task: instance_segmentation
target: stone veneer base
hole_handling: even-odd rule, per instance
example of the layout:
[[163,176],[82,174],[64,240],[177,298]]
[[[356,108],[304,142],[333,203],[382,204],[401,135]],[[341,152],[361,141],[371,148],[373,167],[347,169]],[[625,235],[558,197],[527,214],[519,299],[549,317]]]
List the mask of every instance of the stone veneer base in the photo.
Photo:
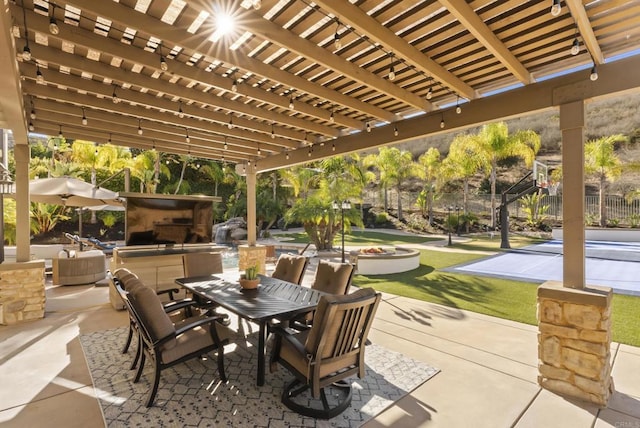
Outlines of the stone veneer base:
[[588,286],[583,289],[565,288],[560,281],[548,281],[539,286],[537,312],[539,324],[538,344],[539,362],[538,383],[548,390],[594,403],[605,408],[613,390],[613,382],[611,376],[610,350],[611,340],[611,311],[612,289],[603,287]]
[[0,325],[9,325],[24,321],[39,319],[44,317],[46,299],[44,274],[45,270],[44,260],[37,260],[23,263],[0,263]]
[[247,245],[240,245],[238,248],[238,267],[241,272],[245,270],[248,267],[257,265],[259,273],[265,274],[266,270],[266,256],[267,248],[263,245],[257,245],[253,246]]

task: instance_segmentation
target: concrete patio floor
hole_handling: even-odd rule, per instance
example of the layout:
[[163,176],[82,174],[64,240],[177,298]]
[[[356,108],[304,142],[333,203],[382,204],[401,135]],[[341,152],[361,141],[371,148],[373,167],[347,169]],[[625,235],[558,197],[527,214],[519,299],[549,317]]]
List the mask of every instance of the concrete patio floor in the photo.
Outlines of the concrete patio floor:
[[[617,344],[612,345],[612,358],[615,393],[606,409],[568,399],[541,389],[537,384],[537,327],[392,295],[384,295],[369,337],[372,341],[439,368],[441,372],[363,426],[368,427],[611,427],[640,428],[640,348]],[[48,287],[45,319],[0,328],[0,425],[10,427],[103,427],[103,419],[78,337],[85,333],[127,325],[126,312],[113,310],[108,302],[108,287],[104,284],[95,286]],[[313,272],[307,272],[306,278],[313,278]]]

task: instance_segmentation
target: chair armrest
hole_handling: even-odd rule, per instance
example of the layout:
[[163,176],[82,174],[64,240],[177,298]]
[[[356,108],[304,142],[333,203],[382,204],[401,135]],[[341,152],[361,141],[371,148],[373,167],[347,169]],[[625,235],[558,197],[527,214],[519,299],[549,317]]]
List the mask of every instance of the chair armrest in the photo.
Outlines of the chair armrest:
[[201,318],[193,322],[183,326],[175,331],[177,337],[179,335],[187,331],[192,329],[206,324],[210,324],[225,317],[222,315],[216,315],[212,316]]
[[183,299],[180,300],[169,302],[163,305],[166,314],[168,313],[191,307],[196,306],[196,302],[190,299]]
[[274,326],[271,331],[276,334],[280,336],[284,340],[285,340],[291,344],[296,350],[301,355],[308,355],[304,348],[304,344],[299,341],[297,337],[297,333],[294,329],[290,328],[286,328],[279,326]]

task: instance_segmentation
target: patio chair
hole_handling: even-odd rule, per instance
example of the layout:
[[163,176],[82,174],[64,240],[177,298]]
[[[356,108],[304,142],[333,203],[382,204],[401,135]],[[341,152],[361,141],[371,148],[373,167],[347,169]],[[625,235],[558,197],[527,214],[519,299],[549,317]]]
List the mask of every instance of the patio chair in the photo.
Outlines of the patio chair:
[[[110,286],[119,296],[123,303],[126,310],[126,302],[123,293],[128,292],[132,292],[134,289],[143,285],[137,276],[128,269],[121,268],[116,270],[113,274],[108,274]],[[178,289],[169,289],[158,292],[160,294],[170,294],[171,301],[162,305],[166,313],[174,313],[183,309],[185,310],[185,317],[192,316],[191,306],[195,303],[189,299],[173,300],[173,293]],[[133,337],[134,332],[138,331],[138,327],[136,321],[130,312],[129,314],[129,328],[127,337],[122,352],[123,354],[127,353]],[[138,363],[140,342],[138,340],[138,349],[129,369],[134,369]]]
[[[350,286],[354,271],[354,266],[349,263],[339,263],[320,260],[317,268],[315,277],[313,282],[311,288],[334,295],[342,295],[347,294]],[[295,319],[291,325],[293,328],[300,329],[307,327],[313,322],[314,312],[309,312]]]
[[147,398],[146,407],[152,407],[159,385],[162,370],[193,358],[199,357],[212,351],[217,351],[217,364],[220,377],[223,382],[227,381],[224,369],[224,345],[228,343],[229,330],[218,323],[216,316],[200,316],[188,318],[178,323],[174,324],[166,312],[158,296],[151,288],[142,285],[137,287],[130,293],[123,290],[122,294],[128,310],[138,327],[139,339],[143,344],[139,348],[139,355],[140,363],[134,379],[134,383],[139,382],[147,357],[153,362],[154,370],[152,385]]
[[[191,277],[208,276],[223,273],[223,264],[222,253],[218,252],[198,252],[196,253],[186,253],[182,255],[184,273],[184,277]],[[213,314],[216,306],[213,302],[203,300],[200,296],[194,295],[192,297],[200,309],[211,311]],[[224,325],[230,325],[230,320],[227,314],[216,314],[222,316],[221,321]]]
[[[366,288],[347,295],[327,295],[322,297],[319,303],[314,323],[311,329],[296,333],[292,330],[280,327],[274,328],[275,340],[270,365],[271,372],[276,371],[278,363],[284,366],[295,376],[295,380],[286,386],[282,395],[282,401],[289,409],[306,416],[322,419],[327,419],[337,416],[349,407],[352,397],[351,384],[343,380],[357,374],[360,379],[365,376],[365,344],[381,295],[371,288]],[[296,403],[295,398],[309,389],[314,400],[309,401],[307,397]],[[322,408],[316,405],[319,397],[322,403]],[[326,388],[331,388],[331,394],[327,395]],[[327,398],[331,396],[331,404]]]
[[293,254],[281,254],[277,261],[272,277],[300,285],[304,276],[309,260],[307,257]]

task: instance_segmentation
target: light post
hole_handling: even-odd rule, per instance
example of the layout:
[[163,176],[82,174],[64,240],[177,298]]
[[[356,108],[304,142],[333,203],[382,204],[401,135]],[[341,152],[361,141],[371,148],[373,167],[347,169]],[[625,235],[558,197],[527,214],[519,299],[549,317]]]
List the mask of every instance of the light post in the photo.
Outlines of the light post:
[[345,200],[341,202],[337,201],[333,201],[332,208],[337,211],[339,209],[341,212],[341,226],[342,242],[341,259],[342,263],[345,263],[345,252],[344,231],[345,227],[344,220],[344,210],[351,210],[351,204],[349,200]]
[[455,206],[456,216],[457,214],[456,231],[456,235],[459,236],[460,236],[460,212],[462,208],[459,206]]
[[9,171],[5,169],[4,165],[0,165],[2,169],[0,173],[0,240],[0,263],[3,263],[5,259],[4,244],[5,239],[4,230],[4,196],[13,193],[13,183],[10,176]]
[[447,222],[448,230],[448,245],[450,246],[452,245],[451,226],[451,212],[453,211],[453,207],[452,206],[448,206],[447,209],[447,213],[448,213],[446,221]]

